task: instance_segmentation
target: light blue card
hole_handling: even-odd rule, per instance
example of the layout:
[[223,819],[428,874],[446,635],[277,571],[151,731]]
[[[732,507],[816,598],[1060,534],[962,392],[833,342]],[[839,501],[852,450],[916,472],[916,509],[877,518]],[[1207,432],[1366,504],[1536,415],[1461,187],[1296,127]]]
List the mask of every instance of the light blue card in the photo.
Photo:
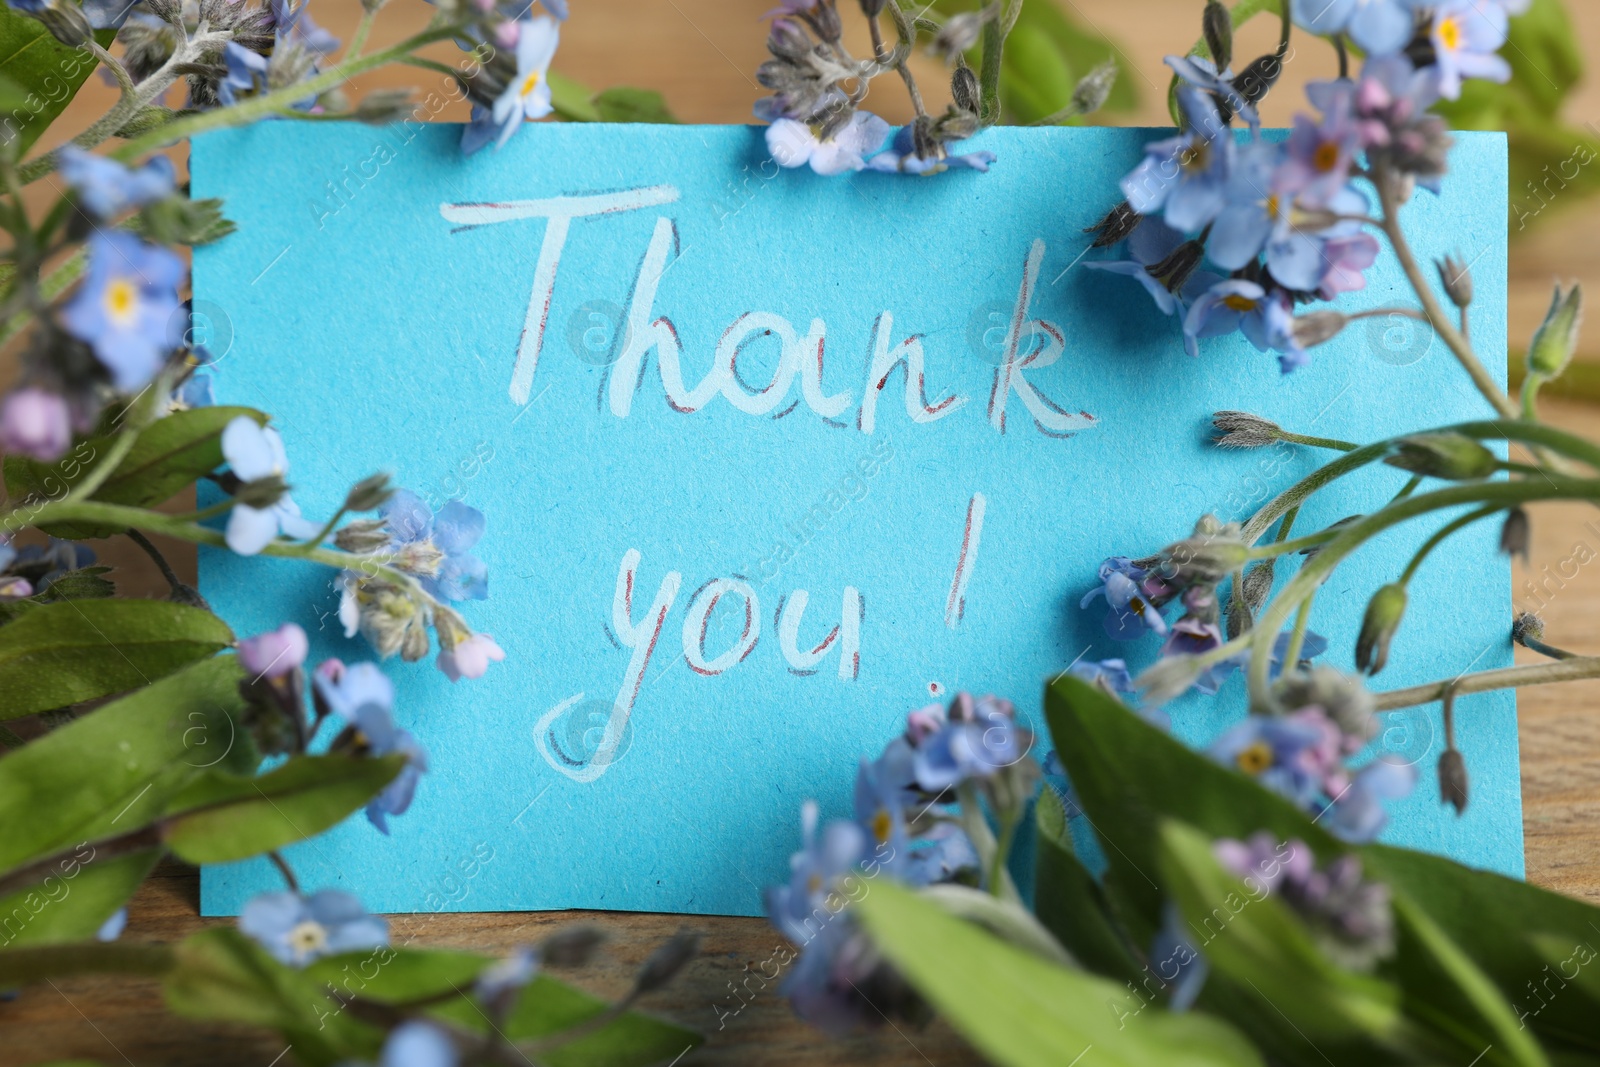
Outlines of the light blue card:
[[[868,173],[828,179],[774,167],[757,128],[529,125],[503,149],[461,159],[458,128],[275,123],[201,137],[193,149],[194,196],[223,196],[239,232],[195,255],[196,298],[216,329],[218,398],[271,412],[287,443],[297,501],[312,518],[330,516],[351,482],[383,468],[437,505],[458,496],[487,514],[491,598],[465,610],[508,654],[483,680],[453,684],[431,666],[392,664],[401,718],[432,757],[414,805],[385,838],[359,817],[292,851],[303,883],[352,889],[376,912],[580,908],[755,914],[763,887],[785,878],[804,799],[845,816],[857,759],[877,754],[913,708],[960,689],[1009,695],[1039,728],[1042,684],[1080,656],[1150,662],[1156,643],[1116,646],[1078,602],[1107,554],[1144,555],[1186,535],[1203,512],[1239,519],[1326,458],[1307,449],[1225,453],[1202,444],[1211,411],[1249,409],[1300,431],[1361,441],[1484,415],[1485,407],[1442,346],[1398,320],[1351,328],[1290,377],[1238,337],[1206,343],[1197,361],[1131,280],[1084,269],[1085,228],[1117,199],[1116,183],[1160,130],[996,129],[978,139],[999,157],[993,171],[921,179]],[[1431,771],[1442,742],[1437,707],[1391,715],[1381,742],[1421,765],[1422,785],[1395,813],[1387,838],[1516,875],[1522,871],[1517,733],[1511,693],[1465,697],[1456,718],[1474,797],[1464,818],[1440,805]],[[1422,567],[1383,687],[1511,663],[1509,575],[1489,530],[1476,526]],[[1421,193],[1406,213],[1419,251],[1471,261],[1476,279],[1473,331],[1494,368],[1504,368],[1507,155],[1500,135],[1460,134],[1444,196]],[[296,621],[314,635],[314,656],[370,657],[365,644],[342,637],[328,570],[202,551],[202,591],[242,635]],[[1419,527],[1382,538],[1338,571],[1316,605],[1331,662],[1348,667],[1364,603],[1430,531]],[[1382,505],[1405,478],[1382,467],[1319,495],[1296,526],[1307,530]],[[264,860],[205,871],[203,911],[224,914],[279,881]],[[1237,675],[1220,706],[1189,697],[1169,709],[1184,739],[1205,741],[1243,711]],[[1387,252],[1347,309],[1406,300],[1404,278]]]

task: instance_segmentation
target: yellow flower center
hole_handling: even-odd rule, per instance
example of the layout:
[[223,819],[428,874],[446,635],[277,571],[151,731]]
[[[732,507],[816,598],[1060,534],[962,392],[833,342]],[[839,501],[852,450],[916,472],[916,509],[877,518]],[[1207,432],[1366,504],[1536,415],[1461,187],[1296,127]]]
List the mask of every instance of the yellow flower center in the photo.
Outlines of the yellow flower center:
[[885,844],[889,839],[892,826],[892,818],[887,809],[880,808],[874,815],[872,827],[875,838],[878,844]]
[[1437,28],[1438,38],[1440,43],[1446,51],[1455,51],[1459,49],[1462,39],[1462,32],[1459,20],[1453,16],[1445,16],[1440,19]]
[[1276,193],[1268,196],[1264,203],[1266,214],[1271,218],[1275,218],[1279,215],[1280,209],[1280,200]]
[[296,957],[303,959],[327,947],[327,931],[321,924],[311,920],[306,920],[293,927],[288,935],[288,942]]
[[1208,168],[1210,154],[1209,143],[1203,140],[1196,140],[1192,145],[1184,150],[1180,155],[1179,160],[1181,168],[1187,172],[1202,172]]
[[114,320],[120,323],[125,322],[132,317],[138,303],[138,292],[133,283],[125,278],[117,278],[109,282],[105,289],[103,297],[108,315]]
[[1244,749],[1238,754],[1236,762],[1239,768],[1247,774],[1256,775],[1271,767],[1274,762],[1274,756],[1271,747],[1264,742],[1259,741]]
[[1223,298],[1222,303],[1231,310],[1238,312],[1249,312],[1255,310],[1257,305],[1255,300],[1239,294],[1231,294]]
[[539,71],[533,71],[527,76],[522,84],[519,95],[525,97],[532,93],[540,83],[541,75]]
[[1313,155],[1313,166],[1320,172],[1326,173],[1332,171],[1338,164],[1340,157],[1340,151],[1338,145],[1332,142],[1324,142],[1318,147]]

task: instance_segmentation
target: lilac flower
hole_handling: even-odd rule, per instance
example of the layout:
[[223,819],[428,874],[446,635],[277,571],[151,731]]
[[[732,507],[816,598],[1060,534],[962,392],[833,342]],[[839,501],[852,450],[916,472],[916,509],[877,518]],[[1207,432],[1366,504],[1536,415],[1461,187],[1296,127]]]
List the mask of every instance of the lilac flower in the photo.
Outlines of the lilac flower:
[[1010,701],[990,696],[975,700],[965,693],[958,695],[952,705],[951,721],[916,748],[913,766],[917,786],[936,795],[970,780],[990,777],[1002,769],[1016,764],[1025,757],[1032,740],[1031,734],[1015,723],[1014,708]]
[[765,134],[766,145],[775,162],[787,169],[808,165],[818,175],[830,176],[850,171],[859,171],[867,167],[866,157],[881,148],[890,130],[888,123],[872,113],[858,111],[827,140],[821,139],[816,126],[788,118],[780,118],[767,127]]
[[1149,269],[1166,260],[1185,240],[1183,235],[1157,218],[1147,218],[1139,224],[1127,241],[1130,260],[1089,262],[1084,265],[1090,269],[1132,276],[1144,287],[1163,314],[1171,315],[1185,307],[1219,279],[1216,274],[1203,270],[1195,270],[1176,294],[1169,290],[1165,282],[1150,273]]
[[1414,25],[1413,0],[1293,0],[1291,11],[1295,22],[1311,32],[1325,36],[1344,34],[1350,37],[1362,51],[1370,55],[1380,55],[1399,51],[1411,40]]
[[1114,640],[1132,640],[1149,631],[1165,637],[1168,627],[1153,599],[1153,589],[1159,591],[1159,579],[1152,578],[1148,571],[1135,565],[1125,557],[1112,557],[1103,562],[1099,570],[1101,585],[1087,593],[1080,602],[1080,608],[1087,608],[1096,597],[1104,597],[1109,608],[1103,622],[1106,632]]
[[1299,205],[1310,207],[1328,207],[1348,185],[1349,174],[1361,145],[1361,129],[1354,116],[1353,86],[1343,81],[1343,88],[1327,95],[1321,123],[1304,114],[1295,115],[1293,129],[1285,147],[1285,158],[1279,169],[1275,185],[1282,192],[1293,196]]
[[[817,924],[826,925],[844,905],[837,891],[841,882],[856,873],[859,865],[870,853],[867,833],[854,822],[836,821],[827,825],[819,841],[817,836],[818,808],[814,801],[808,801],[801,807],[802,850],[790,856],[791,875],[788,885],[769,887],[765,894],[769,920],[788,940],[797,945],[807,944],[817,933]],[[838,907],[832,906],[831,897],[837,901]]]
[[1322,815],[1322,825],[1335,836],[1352,843],[1364,843],[1374,840],[1386,824],[1388,818],[1382,801],[1402,799],[1410,794],[1418,780],[1416,766],[1378,758],[1356,772],[1345,788],[1337,792]]
[[164,156],[153,156],[137,169],[131,169],[112,159],[86,151],[68,142],[57,150],[58,170],[77,195],[78,203],[99,220],[109,220],[127,210],[140,207],[171,195],[174,190],[174,172],[171,162]]
[[1233,139],[1211,98],[1187,84],[1178,90],[1178,97],[1187,121],[1187,131],[1176,137],[1146,145],[1146,158],[1122,180],[1121,187],[1132,209],[1143,216],[1164,210],[1167,224],[1184,233],[1197,231],[1216,218],[1226,204],[1225,189],[1233,155]]
[[1163,923],[1154,937],[1149,954],[1150,968],[1170,989],[1167,1008],[1174,1012],[1185,1012],[1192,1006],[1202,989],[1209,971],[1209,964],[1189,937],[1180,914],[1175,906],[1168,904],[1164,910]]
[[[256,555],[281,533],[297,538],[311,538],[320,531],[316,525],[303,518],[298,507],[286,492],[272,505],[263,509],[237,502],[233,508],[226,528],[226,543],[238,555]],[[249,416],[238,416],[225,427],[221,442],[223,454],[235,476],[245,483],[269,477],[283,478],[288,472],[288,463],[280,435],[274,429],[261,427]]]
[[525,119],[540,119],[553,111],[551,90],[548,79],[548,69],[559,44],[559,27],[556,20],[546,16],[517,23],[518,33],[515,45],[516,71],[510,82],[489,108],[474,104],[470,123],[463,133],[461,148],[463,154],[471,155],[492,141],[500,148],[515,134]]
[[292,6],[295,0],[271,0],[270,7],[276,26],[278,40],[292,40],[309,51],[325,55],[336,51],[340,44],[339,39],[315,23],[308,12],[309,0],[304,0],[296,7]]
[[404,814],[412,802],[421,774],[429,770],[427,753],[409,732],[396,726],[392,716],[394,696],[392,683],[375,663],[360,663],[347,667],[336,660],[329,660],[316,670],[313,682],[319,696],[330,711],[344,720],[356,731],[356,742],[374,757],[398,753],[406,757],[406,766],[365,809],[369,820],[381,833],[388,834],[387,816]]
[[424,1021],[413,1019],[401,1024],[388,1035],[380,1052],[378,1067],[456,1067],[459,1061],[459,1053],[450,1037],[441,1028]]
[[1254,262],[1265,247],[1267,267],[1275,280],[1291,289],[1312,290],[1321,282],[1324,270],[1320,240],[1296,226],[1294,192],[1284,188],[1284,146],[1259,140],[1239,149],[1237,162],[1226,183],[1226,205],[1216,218],[1206,252],[1215,263],[1229,270],[1239,270]]
[[252,676],[273,680],[289,676],[304,664],[308,651],[308,640],[303,628],[293,623],[286,623],[278,629],[240,642],[238,646],[238,658],[241,666]]
[[[1163,647],[1162,656],[1198,656],[1214,651],[1222,646],[1223,638],[1219,626],[1196,615],[1185,615],[1174,624]],[[1207,694],[1215,694],[1230,671],[1230,666],[1224,662],[1212,665],[1195,680],[1194,687]]]
[[34,591],[30,582],[26,579],[19,577],[0,574],[0,600],[15,600],[24,599],[33,595]]
[[63,322],[68,332],[91,345],[98,360],[108,368],[118,389],[128,392],[138,391],[156,375],[169,352],[168,324],[180,305],[176,289],[186,273],[182,261],[165,248],[146,243],[129,232],[98,230],[89,240],[90,261],[87,277],[63,312]]
[[1342,750],[1340,730],[1318,709],[1308,709],[1285,716],[1254,715],[1227,731],[1209,746],[1208,754],[1218,762],[1256,778],[1265,786],[1305,807],[1311,806],[1325,790],[1329,779],[1342,771],[1340,760]]
[[1463,78],[1480,78],[1503,83],[1511,78],[1511,66],[1496,53],[1507,42],[1508,20],[1506,10],[1492,3],[1486,5],[1475,0],[1444,0],[1433,13],[1430,35],[1434,50],[1439,92],[1444,98],[1453,100],[1459,97]]
[[421,582],[432,596],[452,601],[487,599],[487,569],[484,563],[469,552],[482,537],[486,523],[483,513],[459,501],[448,501],[435,515],[416,493],[404,489],[396,491],[379,512],[393,537],[392,547],[398,549],[406,545],[431,545],[444,555],[434,576],[424,576]]
[[260,944],[279,961],[300,968],[322,956],[353,950],[386,946],[388,942],[388,928],[385,920],[367,914],[358,899],[350,894],[335,890],[321,890],[307,897],[290,891],[259,894],[246,903],[238,919],[239,929]]
[[889,148],[873,156],[866,164],[868,169],[886,173],[902,173],[929,176],[941,173],[953,167],[970,169],[985,172],[996,159],[994,152],[982,151],[961,155],[941,154],[938,158],[922,159],[916,154],[912,126],[908,125],[896,133]]
[[0,404],[0,452],[11,455],[25,455],[42,462],[53,462],[65,454],[72,442],[72,431],[70,409],[65,399],[56,394],[33,387],[25,387],[8,395]]
[[[1403,54],[1373,58],[1366,63],[1353,94],[1353,106],[1362,142],[1372,166],[1389,168],[1414,177],[1418,183],[1438,193],[1440,177],[1445,173],[1451,138],[1443,119],[1428,112],[1439,99],[1439,80],[1433,68],[1418,71]],[[1310,84],[1307,90],[1310,99],[1325,110],[1332,105],[1332,97],[1341,90],[1339,82]]]
[[1328,268],[1317,292],[1324,300],[1332,300],[1341,293],[1362,291],[1367,283],[1363,272],[1374,264],[1380,250],[1378,240],[1370,234],[1358,233],[1331,238],[1324,243],[1323,252]]
[[126,927],[128,916],[127,909],[124,907],[119,909],[106,919],[97,931],[95,936],[96,940],[103,942],[114,942],[120,937]]
[[454,682],[464,677],[473,680],[480,678],[486,673],[491,662],[502,662],[506,654],[489,635],[478,633],[469,635],[450,648],[441,648],[436,660],[436,666]]

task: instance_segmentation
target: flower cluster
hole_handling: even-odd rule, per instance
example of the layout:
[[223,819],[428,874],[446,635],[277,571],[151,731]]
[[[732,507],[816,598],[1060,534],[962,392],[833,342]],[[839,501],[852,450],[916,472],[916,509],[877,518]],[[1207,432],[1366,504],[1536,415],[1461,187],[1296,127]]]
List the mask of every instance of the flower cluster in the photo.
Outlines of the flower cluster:
[[427,753],[409,732],[397,726],[394,720],[394,695],[392,683],[374,663],[347,665],[334,658],[323,662],[313,673],[312,716],[308,719],[304,700],[305,684],[304,666],[310,645],[302,628],[291,623],[271,632],[239,642],[238,659],[247,676],[239,685],[247,707],[241,720],[264,755],[302,753],[308,750],[322,723],[331,718],[344,725],[326,748],[329,754],[361,758],[401,755],[406,758],[402,770],[366,807],[367,818],[382,833],[389,834],[388,817],[404,814],[411,805],[421,775],[429,769]]
[[[962,692],[947,707],[933,704],[908,715],[906,732],[892,740],[877,760],[862,760],[856,777],[853,819],[832,821],[818,833],[818,807],[809,800],[802,810],[803,849],[792,856],[790,883],[767,890],[767,911],[774,926],[803,952],[781,989],[801,1016],[829,1030],[840,1031],[894,1017],[920,1018],[926,1008],[899,975],[883,961],[846,909],[863,897],[879,875],[916,888],[946,883],[982,886],[998,894],[1016,894],[1002,865],[1010,837],[1038,780],[1038,768],[1029,755],[1033,735],[1017,723],[1011,703],[991,696],[975,700]],[[1001,841],[996,841],[981,811],[985,803],[1001,825]]]
[[0,532],[0,601],[25,599],[48,590],[52,583],[68,573],[92,566],[97,558],[93,550],[76,542],[50,537],[46,545],[28,545],[18,549],[13,546],[9,537]]
[[[1297,116],[1287,141],[1265,137],[1257,127],[1253,106],[1271,82],[1233,74],[1202,59],[1172,56],[1167,60],[1183,83],[1177,93],[1183,125],[1179,135],[1147,145],[1144,159],[1120,183],[1126,201],[1093,228],[1097,248],[1127,243],[1127,257],[1088,265],[1133,276],[1151,293],[1161,313],[1180,317],[1186,351],[1197,356],[1200,340],[1241,332],[1258,350],[1276,352],[1284,374],[1308,363],[1307,349],[1336,335],[1346,320],[1337,316],[1296,316],[1297,307],[1363,289],[1380,245],[1364,228],[1372,205],[1354,180],[1392,183],[1401,202],[1415,183],[1437,191],[1451,140],[1441,119],[1427,112],[1438,99],[1458,96],[1464,76],[1506,80],[1510,68],[1495,52],[1506,43],[1507,16],[1526,1],[1294,0],[1294,18],[1313,32],[1347,35],[1367,54],[1360,76],[1310,85],[1308,95],[1320,114]],[[1230,126],[1235,116],[1246,118],[1251,128],[1241,141]]]
[[1319,947],[1337,963],[1352,970],[1369,971],[1379,962],[1393,955],[1397,944],[1389,890],[1384,884],[1364,878],[1361,860],[1353,854],[1344,854],[1317,868],[1311,848],[1299,840],[1279,844],[1272,835],[1262,830],[1246,842],[1229,839],[1216,840],[1212,848],[1220,864],[1245,882],[1253,897],[1273,896],[1283,901],[1308,926]]
[[1282,678],[1275,689],[1282,705],[1295,710],[1279,715],[1254,714],[1216,739],[1207,750],[1216,761],[1250,776],[1314,814],[1325,829],[1344,840],[1364,843],[1376,838],[1388,820],[1383,802],[1409,796],[1418,776],[1414,765],[1379,757],[1352,771],[1345,762],[1365,750],[1377,731],[1372,698],[1358,680],[1325,666]]

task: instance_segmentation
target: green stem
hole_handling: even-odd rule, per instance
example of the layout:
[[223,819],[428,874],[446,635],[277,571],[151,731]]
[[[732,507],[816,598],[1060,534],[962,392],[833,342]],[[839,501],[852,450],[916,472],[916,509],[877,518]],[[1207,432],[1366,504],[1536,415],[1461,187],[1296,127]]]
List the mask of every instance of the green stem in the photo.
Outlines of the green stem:
[[1300,604],[1295,623],[1282,662],[1282,671],[1286,673],[1291,672],[1299,662],[1309,621],[1310,611],[1314,598],[1314,594],[1305,598]]
[[171,970],[175,962],[174,949],[169,945],[122,943],[104,944],[89,942],[19,947],[0,952],[0,985],[10,985],[83,974],[113,974],[159,976]]
[[[40,286],[40,296],[45,304],[56,299],[81,277],[87,265],[87,250],[81,245],[73,254],[45,276]],[[36,316],[32,310],[22,310],[13,315],[0,326],[0,346],[4,345],[35,320]]]
[[1415,475],[1410,478],[1396,495],[1392,498],[1391,503],[1395,501],[1407,498],[1418,488],[1424,479],[1422,475]]
[[1296,444],[1345,452],[1356,451],[1360,446],[1356,444],[1336,439],[1298,434],[1286,431],[1280,431],[1279,438],[1284,441]]
[[455,36],[454,28],[436,28],[417,34],[389,48],[342,63],[308,80],[245,100],[235,106],[197,113],[174,121],[129,142],[111,155],[124,163],[202,132],[246,125],[274,114],[281,107],[337,87],[357,75],[400,59],[417,49]]
[[1000,21],[997,17],[984,23],[981,40],[980,99],[980,121],[985,127],[997,124],[1000,120],[1002,108],[999,92],[1005,36],[1000,25]]
[[1267,609],[1257,628],[1248,635],[1253,646],[1247,681],[1254,706],[1270,709],[1269,665],[1272,642],[1301,601],[1314,592],[1339,563],[1377,533],[1408,519],[1436,510],[1463,505],[1493,502],[1502,508],[1544,499],[1574,499],[1600,501],[1600,480],[1584,480],[1555,476],[1537,480],[1458,485],[1399,501],[1372,515],[1365,516],[1347,526],[1304,565]]
[[126,424],[116,436],[101,461],[82,478],[59,503],[63,505],[74,504],[89,498],[108,480],[131,450],[141,432],[155,421],[171,392],[173,379],[173,371],[167,370],[162,373],[131,401],[127,410]]
[[1417,686],[1374,694],[1376,711],[1386,711],[1428,703],[1441,699],[1450,691],[1460,695],[1531,685],[1600,678],[1600,657],[1575,657],[1556,662],[1525,665],[1479,672],[1436,681]]
[[378,13],[378,9],[374,9],[365,12],[352,36],[351,41],[341,62],[347,62],[358,58],[365,45]]
[[1452,520],[1429,537],[1414,555],[1405,568],[1399,580],[1399,585],[1407,585],[1421,564],[1435,548],[1450,536],[1461,529],[1502,509],[1497,505],[1487,505]]

